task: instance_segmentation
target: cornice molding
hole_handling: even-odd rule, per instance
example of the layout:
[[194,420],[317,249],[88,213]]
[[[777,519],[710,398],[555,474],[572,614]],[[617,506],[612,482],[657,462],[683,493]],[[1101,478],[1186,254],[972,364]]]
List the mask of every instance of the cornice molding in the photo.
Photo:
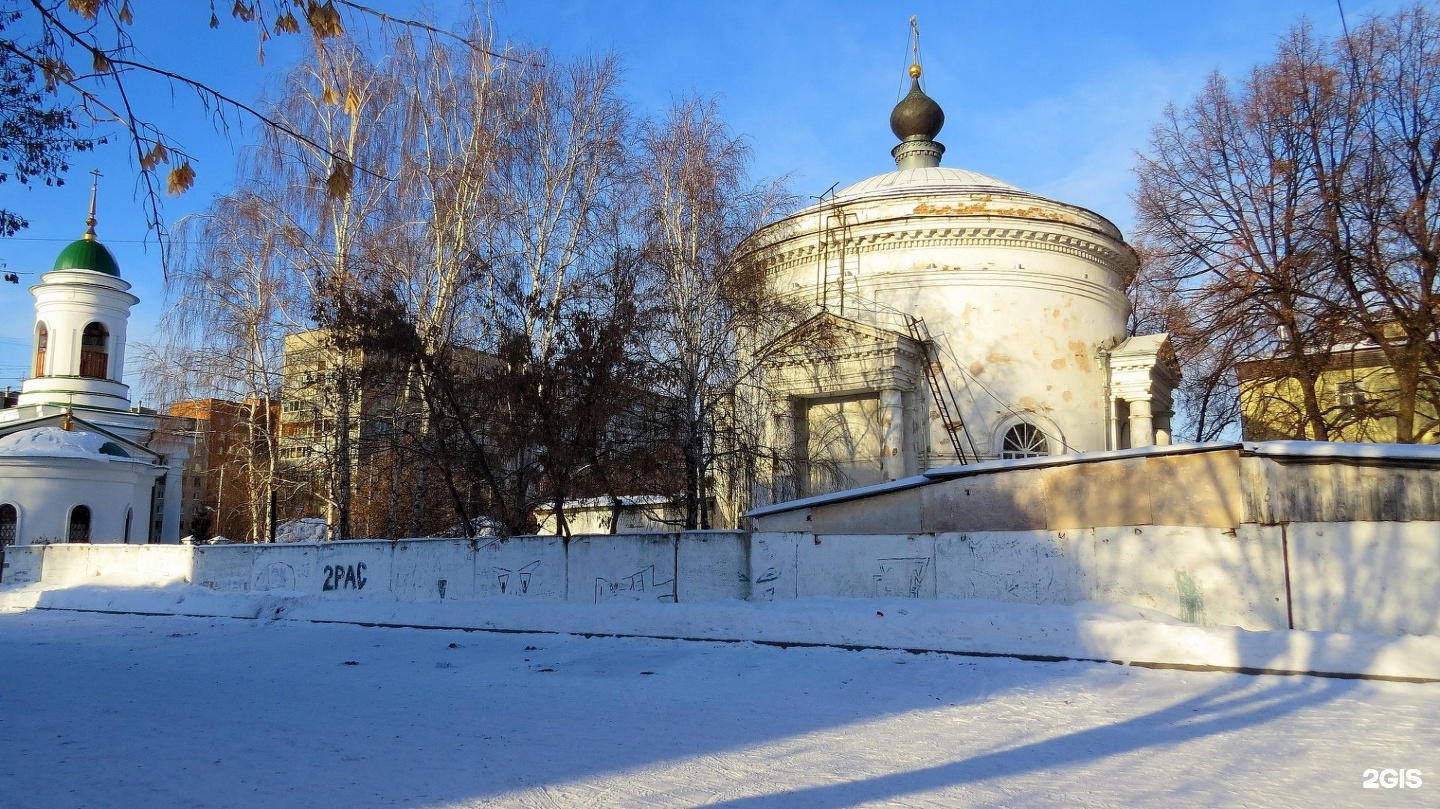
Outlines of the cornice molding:
[[[1107,245],[1094,238],[1037,227],[1025,227],[944,225],[938,226],[914,226],[898,229],[854,234],[842,244],[830,243],[829,248],[833,256],[843,251],[848,255],[906,250],[952,247],[1008,247],[1052,252],[1083,260],[1109,272],[1121,275],[1133,261],[1130,253]],[[759,251],[753,259],[761,263],[774,275],[820,260],[822,247],[813,229],[809,233],[798,233]],[[866,226],[855,226],[863,231]]]

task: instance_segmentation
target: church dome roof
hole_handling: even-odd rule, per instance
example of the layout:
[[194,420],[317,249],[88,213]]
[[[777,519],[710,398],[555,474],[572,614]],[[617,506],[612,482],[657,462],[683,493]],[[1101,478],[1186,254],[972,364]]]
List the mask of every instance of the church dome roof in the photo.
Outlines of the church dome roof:
[[1124,239],[1115,225],[1100,215],[1083,208],[1051,199],[977,172],[958,168],[933,166],[897,170],[872,176],[837,191],[834,196],[820,203],[813,203],[790,217],[813,216],[817,211],[838,205],[899,204],[907,213],[923,213],[914,204],[927,207],[926,214],[1013,216],[1078,226],[1103,233],[1113,239]]
[[1034,196],[1014,186],[980,173],[963,169],[944,167],[924,167],[892,171],[872,176],[839,190],[835,195],[835,201],[866,197],[879,197],[893,195],[936,195],[960,193],[997,193]]
[[92,238],[83,238],[73,242],[62,250],[54,263],[53,270],[87,270],[120,277],[118,262],[106,247]]
[[944,126],[945,116],[939,104],[922,91],[919,83],[918,66],[912,69],[912,86],[909,92],[893,109],[890,118],[891,131],[901,140],[933,140]]

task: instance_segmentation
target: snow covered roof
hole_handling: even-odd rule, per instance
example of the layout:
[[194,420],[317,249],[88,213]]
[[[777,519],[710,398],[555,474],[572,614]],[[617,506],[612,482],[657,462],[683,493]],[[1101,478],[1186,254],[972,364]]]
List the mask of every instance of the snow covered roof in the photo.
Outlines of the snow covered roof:
[[119,444],[104,435],[83,430],[67,430],[53,426],[42,426],[16,432],[0,438],[0,457],[75,457],[108,460],[114,458],[129,460],[131,456]]

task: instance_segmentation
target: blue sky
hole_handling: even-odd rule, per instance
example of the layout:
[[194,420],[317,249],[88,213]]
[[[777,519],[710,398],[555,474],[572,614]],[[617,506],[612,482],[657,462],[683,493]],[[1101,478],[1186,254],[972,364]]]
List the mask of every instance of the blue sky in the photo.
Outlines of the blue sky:
[[[733,0],[723,3],[598,0],[532,0],[497,6],[491,11],[499,36],[548,48],[559,58],[616,51],[626,67],[625,95],[639,114],[655,113],[686,92],[719,96],[732,127],[751,138],[757,177],[787,176],[801,198],[892,169],[888,115],[906,85],[908,18],[919,15],[926,89],[946,110],[945,165],[976,170],[1034,192],[1096,210],[1128,232],[1132,221],[1132,165],[1166,103],[1187,103],[1213,69],[1236,78],[1269,58],[1278,39],[1304,15],[1326,37],[1341,31],[1335,0],[1092,0],[980,0],[940,2]],[[4,271],[21,273],[21,285],[0,284],[0,386],[17,387],[26,372],[34,318],[27,290],[63,246],[83,233],[91,168],[102,171],[98,232],[142,300],[131,317],[130,342],[149,340],[165,303],[160,254],[139,210],[134,160],[121,137],[92,154],[77,155],[64,188],[0,186],[4,205],[31,219],[31,228],[0,243]],[[159,19],[160,4],[137,4],[135,38],[141,53],[159,65],[196,77],[247,103],[257,102],[307,45],[298,37],[271,43],[260,66],[253,31],[231,19],[211,31],[204,3]],[[186,93],[146,86],[141,109],[197,155],[197,184],[189,193],[166,203],[167,221],[203,209],[232,183],[237,158],[255,133],[249,125],[216,132],[213,115]],[[1409,5],[1401,0],[1345,1],[1345,15],[1352,27],[1367,16]],[[408,0],[375,0],[373,7],[401,16],[422,16],[422,4]],[[464,3],[432,0],[429,15],[442,25],[456,21]]]

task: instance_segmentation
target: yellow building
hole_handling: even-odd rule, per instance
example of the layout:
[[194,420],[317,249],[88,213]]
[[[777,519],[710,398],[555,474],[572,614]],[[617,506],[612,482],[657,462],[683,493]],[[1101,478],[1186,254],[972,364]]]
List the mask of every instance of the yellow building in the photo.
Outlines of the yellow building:
[[[1396,423],[1398,392],[1394,372],[1378,345],[1368,342],[1338,346],[1332,349],[1315,386],[1319,406],[1330,440],[1349,442],[1395,442],[1397,434]],[[1306,417],[1302,384],[1274,360],[1252,360],[1237,364],[1243,439],[1257,441],[1287,439],[1313,440],[1317,438]],[[1416,401],[1414,424],[1415,443],[1440,444],[1440,390],[1423,382]]]

